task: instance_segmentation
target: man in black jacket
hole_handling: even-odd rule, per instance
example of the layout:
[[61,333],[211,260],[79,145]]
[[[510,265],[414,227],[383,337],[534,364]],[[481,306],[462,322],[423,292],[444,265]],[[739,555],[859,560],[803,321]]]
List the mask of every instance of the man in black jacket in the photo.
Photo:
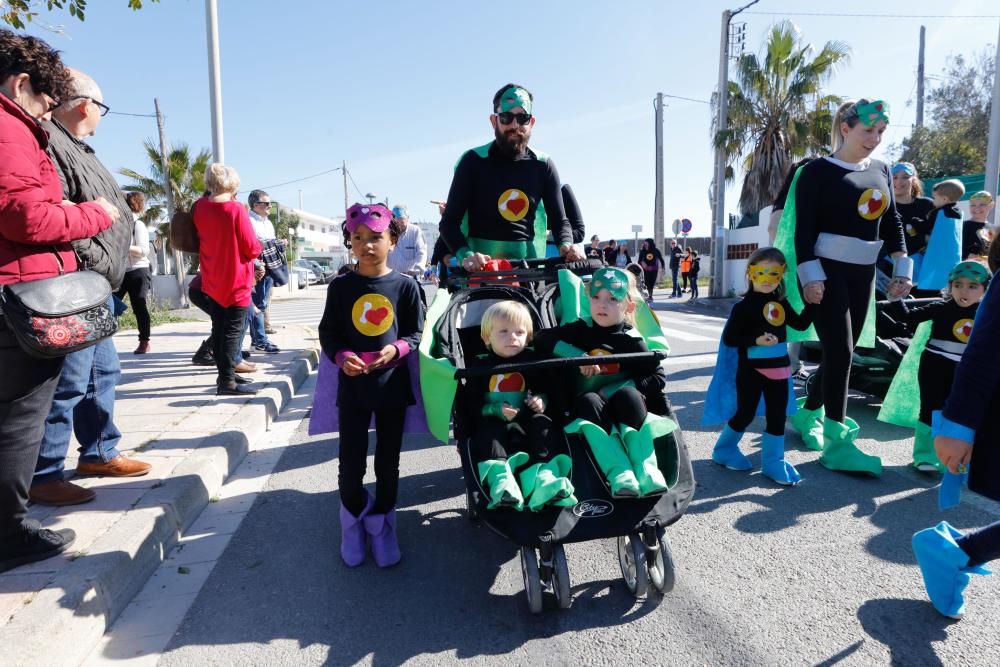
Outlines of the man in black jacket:
[[678,279],[678,275],[681,258],[684,254],[683,250],[674,238],[671,243],[668,249],[669,257],[669,266],[672,278],[672,292],[671,297],[680,297],[682,293]]
[[[77,474],[117,476],[137,476],[149,473],[150,465],[121,455],[116,448],[121,435],[113,420],[115,389],[121,370],[113,339],[109,338],[96,345],[67,355],[48,417],[29,496],[34,503],[53,505],[73,505],[93,500],[93,491],[63,480],[64,466],[71,436],[74,432],[81,447]],[[73,242],[81,268],[95,271],[105,276],[115,291],[120,287],[127,266],[133,226],[132,214],[114,178],[97,158],[95,152],[83,139],[94,134],[103,116],[108,111],[99,88],[93,78],[72,69],[72,96],[54,110],[52,120],[42,123],[50,137],[48,150],[62,181],[64,199],[77,203],[104,197],[120,210],[120,217],[114,225],[90,239]]]

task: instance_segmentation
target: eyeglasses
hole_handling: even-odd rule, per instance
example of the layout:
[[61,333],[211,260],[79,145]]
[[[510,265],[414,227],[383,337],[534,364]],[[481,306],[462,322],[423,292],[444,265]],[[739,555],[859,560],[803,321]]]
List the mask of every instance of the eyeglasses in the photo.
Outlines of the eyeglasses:
[[270,207],[271,203],[270,201],[259,201],[254,204],[255,205],[261,205],[265,206]]
[[519,125],[527,125],[532,118],[531,114],[523,112],[519,113],[507,112],[499,112],[497,115],[498,121],[502,124],[507,125],[512,123],[516,120]]
[[101,102],[97,101],[92,98],[89,98],[92,103],[97,106],[102,117],[106,115],[110,111],[110,107]]

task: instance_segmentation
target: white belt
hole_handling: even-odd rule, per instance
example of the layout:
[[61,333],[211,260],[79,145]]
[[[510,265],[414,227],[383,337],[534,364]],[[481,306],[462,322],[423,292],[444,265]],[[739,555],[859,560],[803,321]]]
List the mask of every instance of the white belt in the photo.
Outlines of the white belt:
[[818,235],[814,248],[814,254],[818,257],[859,265],[871,265],[877,261],[879,252],[883,244],[882,240],[868,241],[854,237],[823,232]]
[[927,342],[927,346],[946,352],[954,354],[962,355],[967,348],[967,344],[958,342],[939,339],[929,339]]

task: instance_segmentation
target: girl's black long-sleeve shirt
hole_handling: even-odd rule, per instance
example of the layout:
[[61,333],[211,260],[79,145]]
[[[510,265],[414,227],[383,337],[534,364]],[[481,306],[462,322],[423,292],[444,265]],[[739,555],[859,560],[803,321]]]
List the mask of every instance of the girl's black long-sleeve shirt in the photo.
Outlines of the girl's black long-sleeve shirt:
[[883,249],[888,254],[906,250],[901,221],[896,206],[888,167],[881,162],[872,159],[864,169],[852,170],[825,159],[815,159],[803,167],[796,185],[796,216],[795,249],[799,266],[816,259],[815,246],[820,233],[851,237],[870,242],[881,239],[884,243]]
[[769,333],[775,335],[779,343],[785,343],[787,339],[786,326],[802,331],[812,323],[814,306],[808,303],[801,313],[796,313],[785,298],[777,298],[772,294],[750,291],[741,301],[734,305],[722,334],[724,344],[739,350],[740,364],[746,363],[755,368],[784,368],[790,366],[790,360],[787,354],[777,357],[754,358],[754,348],[765,348],[771,346],[759,346],[756,341],[762,334]]
[[907,254],[911,256],[926,249],[927,239],[933,224],[932,212],[936,210],[933,201],[925,197],[915,197],[912,202],[905,204],[897,202],[896,206],[903,226]]
[[981,235],[986,228],[987,223],[983,222],[977,222],[973,220],[967,220],[963,223],[962,238],[962,259],[964,260],[970,256],[983,256],[987,254],[988,249],[988,245],[986,241]]
[[[577,321],[539,332],[534,341],[535,348],[543,355],[570,356],[588,355],[598,357],[605,354],[617,354],[650,351],[644,339],[631,333],[632,327],[625,323],[609,327],[602,327],[595,324],[591,325],[582,320]],[[666,375],[657,360],[624,365],[612,364],[603,366],[598,382],[603,386],[621,380],[631,379],[639,391],[647,395],[663,390],[666,386]],[[578,389],[587,390],[592,383],[584,381],[582,375],[575,367],[572,371],[579,380]],[[571,355],[566,345],[576,348]]]
[[324,354],[340,367],[345,353],[352,352],[367,361],[390,343],[398,349],[390,367],[351,377],[340,371],[337,405],[373,409],[392,403],[407,405],[414,403],[407,367],[402,358],[409,354],[416,354],[422,331],[424,315],[417,284],[411,277],[392,272],[380,277],[367,277],[355,272],[349,272],[334,279],[329,285],[324,313],[319,326],[319,339]]
[[927,350],[941,353],[955,360],[963,354],[956,349],[945,350],[935,346],[935,341],[964,345],[968,342],[979,305],[978,303],[964,308],[949,298],[918,306],[910,306],[903,300],[889,304],[889,314],[902,321],[909,323],[932,322],[930,340],[927,345]]
[[[468,378],[466,390],[470,400],[477,401],[479,407],[478,414],[483,417],[491,416],[504,420],[501,409],[504,402],[519,410],[524,409],[524,403],[528,392],[543,399],[548,410],[551,398],[554,394],[550,380],[551,374],[528,370],[508,373],[497,373],[493,375]],[[471,359],[468,368],[496,366],[502,364],[516,364],[543,360],[544,357],[531,348],[525,348],[522,352],[512,357],[501,357],[491,351]]]

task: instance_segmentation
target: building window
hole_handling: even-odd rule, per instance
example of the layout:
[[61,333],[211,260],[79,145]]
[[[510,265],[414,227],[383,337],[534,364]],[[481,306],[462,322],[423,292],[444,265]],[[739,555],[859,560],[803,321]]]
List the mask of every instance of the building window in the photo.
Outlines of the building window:
[[746,243],[744,244],[734,244],[727,246],[726,260],[748,259],[758,248],[758,243]]
[[315,225],[311,224],[309,226],[310,231],[315,231]]

